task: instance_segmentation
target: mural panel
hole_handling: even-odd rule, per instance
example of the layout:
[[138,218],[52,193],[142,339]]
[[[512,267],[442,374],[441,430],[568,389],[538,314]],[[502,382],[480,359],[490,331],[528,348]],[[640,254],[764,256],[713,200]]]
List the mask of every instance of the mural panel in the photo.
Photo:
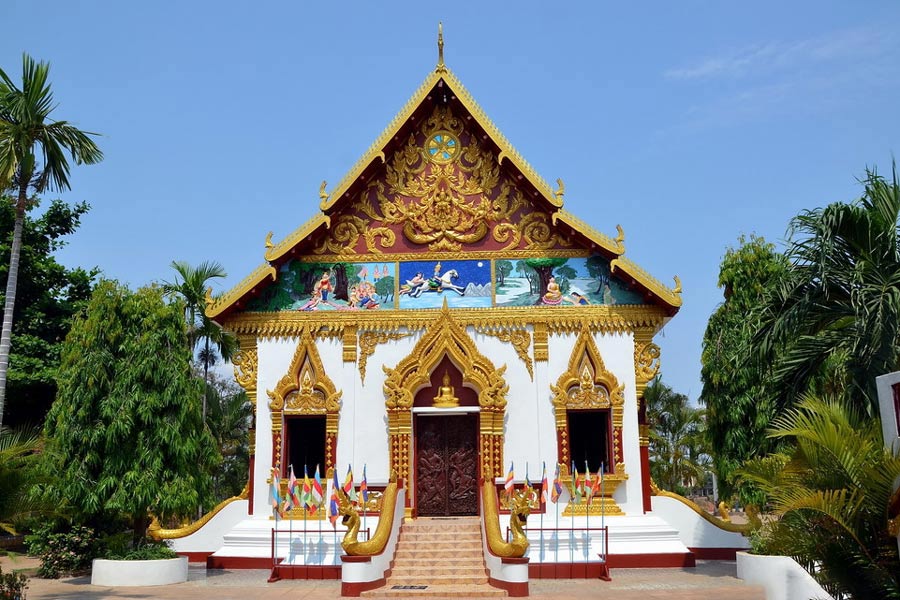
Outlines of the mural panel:
[[496,306],[569,306],[625,304],[643,304],[642,295],[628,289],[622,282],[611,276],[608,260],[601,256],[578,258],[532,258],[495,260],[495,274]]
[[249,305],[248,309],[255,311],[274,311],[289,310],[306,311],[335,310],[352,311],[356,310],[393,309],[396,274],[396,265],[392,263],[307,263],[293,260],[284,264],[279,270],[277,281],[267,289]]
[[400,309],[440,308],[445,298],[450,308],[492,307],[491,265],[489,260],[445,260],[443,261],[414,261],[400,263],[399,276],[400,285],[398,295]]

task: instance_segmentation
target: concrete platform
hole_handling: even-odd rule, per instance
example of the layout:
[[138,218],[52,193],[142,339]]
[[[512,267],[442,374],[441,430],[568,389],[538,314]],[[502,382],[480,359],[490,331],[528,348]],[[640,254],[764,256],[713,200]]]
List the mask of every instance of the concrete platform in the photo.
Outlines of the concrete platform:
[[[341,582],[332,580],[288,580],[267,584],[268,570],[206,571],[205,567],[191,566],[188,583],[159,587],[115,589],[91,586],[89,577],[54,580],[31,579],[27,593],[28,600],[132,600],[137,598],[243,600],[249,597],[258,600],[289,598],[297,599],[322,600],[339,597]],[[593,580],[531,580],[531,598],[570,600],[574,598],[615,598],[619,600],[721,600],[765,600],[762,587],[748,586],[736,578],[735,562],[698,561],[696,568],[634,569],[612,569],[612,582]]]

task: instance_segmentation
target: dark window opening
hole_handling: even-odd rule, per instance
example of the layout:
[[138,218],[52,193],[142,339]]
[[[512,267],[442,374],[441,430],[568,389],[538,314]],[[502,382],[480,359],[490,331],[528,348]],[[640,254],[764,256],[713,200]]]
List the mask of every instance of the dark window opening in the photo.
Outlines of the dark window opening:
[[900,383],[892,385],[893,394],[894,408],[895,420],[897,427],[898,432],[900,432]]
[[309,475],[313,477],[317,464],[320,470],[320,475],[324,480],[326,467],[325,462],[326,416],[292,416],[285,418],[285,431],[283,476],[289,476],[289,465],[293,465],[295,476],[299,478],[303,478],[304,464],[307,468]]
[[603,463],[605,472],[611,472],[609,461],[610,446],[609,410],[591,410],[589,411],[568,411],[567,415],[569,432],[570,456],[577,470],[584,473],[585,463],[592,474],[596,473]]

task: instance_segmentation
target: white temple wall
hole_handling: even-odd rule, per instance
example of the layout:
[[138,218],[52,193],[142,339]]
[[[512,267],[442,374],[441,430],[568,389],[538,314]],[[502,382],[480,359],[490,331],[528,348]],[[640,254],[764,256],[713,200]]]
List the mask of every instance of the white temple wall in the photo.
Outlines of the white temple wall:
[[297,338],[285,339],[261,339],[257,341],[258,370],[257,374],[256,430],[255,461],[253,479],[254,483],[253,502],[253,516],[262,516],[267,518],[271,513],[271,508],[268,503],[268,488],[266,484],[271,466],[272,446],[271,415],[267,390],[273,390],[280,379],[286,374],[297,345]]

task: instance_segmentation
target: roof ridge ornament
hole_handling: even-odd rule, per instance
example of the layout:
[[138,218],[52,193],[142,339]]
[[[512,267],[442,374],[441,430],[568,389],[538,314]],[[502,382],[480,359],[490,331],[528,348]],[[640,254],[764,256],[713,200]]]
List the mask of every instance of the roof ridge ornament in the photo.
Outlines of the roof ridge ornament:
[[440,73],[448,72],[444,62],[444,44],[442,28],[442,23],[443,22],[439,21],[438,32],[438,39],[437,43],[438,47],[438,62],[434,72]]

